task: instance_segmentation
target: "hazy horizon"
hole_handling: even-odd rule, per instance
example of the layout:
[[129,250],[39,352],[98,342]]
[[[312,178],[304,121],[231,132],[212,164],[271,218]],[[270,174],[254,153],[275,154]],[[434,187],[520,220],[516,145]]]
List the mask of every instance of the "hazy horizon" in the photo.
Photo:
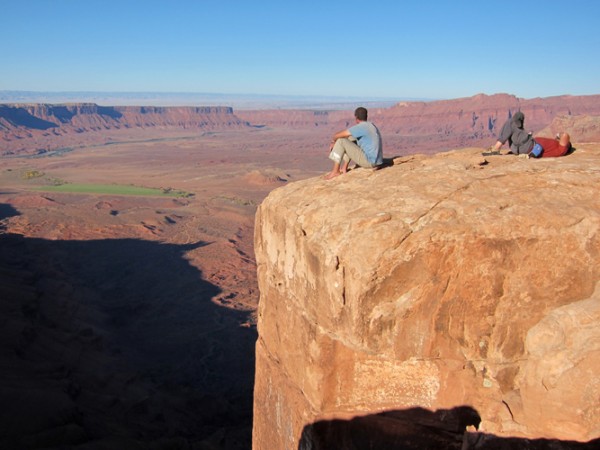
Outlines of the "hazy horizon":
[[[467,97],[445,98],[373,98],[341,96],[295,95],[259,94],[247,93],[232,94],[201,92],[131,92],[61,91],[36,91],[0,90],[0,104],[40,104],[93,103],[102,106],[155,106],[159,107],[214,106],[232,107],[236,110],[269,109],[326,109],[330,110],[353,109],[359,105],[371,108],[386,108],[401,102],[431,102],[471,97],[482,93],[475,93]],[[498,94],[515,95],[511,93],[483,93],[490,96]],[[573,94],[563,93],[556,96],[567,96]]]
[[434,101],[438,99],[414,98],[374,98],[343,96],[293,95],[262,94],[246,93],[231,94],[200,92],[135,92],[53,91],[32,91],[0,90],[0,104],[15,103],[94,103],[104,106],[230,106],[236,109],[263,109],[268,108],[285,109],[306,108],[317,109],[321,108],[334,109],[344,109],[359,104],[374,107],[385,107],[404,101]]

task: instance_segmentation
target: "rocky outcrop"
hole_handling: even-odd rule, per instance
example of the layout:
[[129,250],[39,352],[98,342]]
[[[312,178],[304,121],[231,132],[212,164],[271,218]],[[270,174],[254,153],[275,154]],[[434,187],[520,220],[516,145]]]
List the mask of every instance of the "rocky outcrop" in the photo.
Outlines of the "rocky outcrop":
[[273,190],[257,211],[255,241],[260,295],[256,360],[253,449],[332,449],[331,442],[361,442],[343,448],[590,448],[600,443],[600,327],[600,200],[596,192],[600,182],[600,145],[577,145],[576,152],[566,157],[531,160],[513,156],[480,157],[481,149],[467,149],[430,156],[396,158],[394,165],[380,170],[358,169],[333,180],[308,179]]

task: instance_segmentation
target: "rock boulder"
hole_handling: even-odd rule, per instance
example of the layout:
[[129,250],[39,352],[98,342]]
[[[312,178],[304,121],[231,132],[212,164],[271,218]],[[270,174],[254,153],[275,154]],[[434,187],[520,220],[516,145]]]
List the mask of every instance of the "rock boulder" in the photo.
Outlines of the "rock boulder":
[[[477,437],[540,439],[586,443],[600,437],[600,198],[600,146],[585,144],[565,158],[530,160],[514,156],[481,157],[481,149],[464,149],[428,157],[416,155],[396,158],[393,165],[379,170],[358,169],[332,180],[308,179],[273,190],[257,211],[255,241],[260,293],[255,391],[253,449],[328,448],[312,435],[318,424],[377,416],[375,429],[393,430],[387,421],[401,416],[404,423],[419,422],[425,411],[434,428],[444,430],[449,420],[456,440],[469,428],[461,448],[478,441]],[[466,409],[470,420],[460,419]]]

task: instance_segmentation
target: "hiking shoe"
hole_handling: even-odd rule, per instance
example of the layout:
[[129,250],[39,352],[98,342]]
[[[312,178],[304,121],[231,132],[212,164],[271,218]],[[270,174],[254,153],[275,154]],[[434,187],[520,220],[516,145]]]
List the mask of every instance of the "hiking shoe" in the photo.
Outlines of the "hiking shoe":
[[483,152],[482,155],[485,156],[499,155],[501,154],[499,150],[497,150],[493,147],[489,147],[486,152]]

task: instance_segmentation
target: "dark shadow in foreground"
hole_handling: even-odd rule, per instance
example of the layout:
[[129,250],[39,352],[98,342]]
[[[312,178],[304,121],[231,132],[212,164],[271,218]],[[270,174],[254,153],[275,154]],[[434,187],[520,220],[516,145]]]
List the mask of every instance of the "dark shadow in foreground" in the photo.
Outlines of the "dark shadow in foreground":
[[[600,439],[585,443],[543,439],[505,438],[477,431],[481,420],[477,411],[468,405],[454,408],[438,410],[433,412],[422,408],[390,411],[354,418],[350,420],[329,420],[321,421],[305,426],[297,450],[359,450],[374,449],[397,450],[438,450],[442,449],[461,450],[475,449],[496,450],[565,450],[569,449],[591,450],[600,448]],[[471,426],[473,431],[465,432],[467,426]]]
[[[176,245],[132,239],[81,241],[54,241],[4,233],[0,231],[0,448],[31,449],[41,448],[98,449],[182,449],[195,448],[248,449],[251,445],[252,399],[256,329],[245,326],[249,313],[229,310],[210,301],[220,290],[202,278],[202,274],[185,259],[185,253],[208,244]],[[13,208],[1,205],[2,218],[18,214]]]

